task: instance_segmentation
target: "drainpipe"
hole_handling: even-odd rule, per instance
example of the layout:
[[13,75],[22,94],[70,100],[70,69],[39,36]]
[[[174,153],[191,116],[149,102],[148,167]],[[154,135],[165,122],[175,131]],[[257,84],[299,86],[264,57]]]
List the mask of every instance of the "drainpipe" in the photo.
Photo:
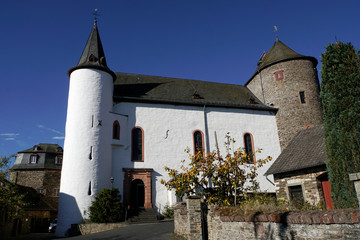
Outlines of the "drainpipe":
[[206,148],[205,153],[210,151],[209,141],[208,136],[209,135],[208,132],[207,116],[206,111],[206,105],[204,104],[203,108],[204,120],[205,134],[204,138],[205,140],[205,144]]
[[276,184],[269,179],[267,174],[264,174],[265,177],[274,187],[275,185]]
[[263,99],[263,103],[265,104],[264,92],[263,87],[262,79],[261,75],[261,71],[259,69],[258,72],[261,86],[261,90]]

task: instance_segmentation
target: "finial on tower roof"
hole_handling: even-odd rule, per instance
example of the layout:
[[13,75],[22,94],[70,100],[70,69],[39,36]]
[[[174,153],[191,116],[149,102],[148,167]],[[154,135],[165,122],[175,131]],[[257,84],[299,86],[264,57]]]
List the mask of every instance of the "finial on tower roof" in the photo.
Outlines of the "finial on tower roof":
[[278,41],[278,33],[277,35],[278,29],[276,25],[274,25],[274,30],[276,37],[276,41]]
[[97,17],[101,15],[99,14],[98,13],[98,9],[97,8],[93,10],[95,11],[91,14],[94,15],[94,24],[98,23],[97,22]]

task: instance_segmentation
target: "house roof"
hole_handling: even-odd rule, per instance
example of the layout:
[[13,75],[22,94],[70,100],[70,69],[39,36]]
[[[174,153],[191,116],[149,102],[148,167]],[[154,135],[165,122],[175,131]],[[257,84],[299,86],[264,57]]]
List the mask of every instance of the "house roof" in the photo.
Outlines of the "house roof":
[[69,70],[68,73],[69,77],[74,70],[84,68],[92,68],[101,70],[107,72],[113,77],[114,81],[116,77],[114,73],[109,69],[107,65],[105,56],[97,26],[97,22],[95,21],[91,32],[84,49],[79,61],[77,65]]
[[252,78],[261,70],[279,62],[290,60],[299,59],[307,59],[312,61],[316,67],[317,63],[317,59],[313,57],[307,56],[302,55],[297,53],[282,42],[280,40],[276,40],[275,42],[268,52],[264,54],[261,58],[258,63],[258,66],[255,72],[245,85],[247,85]]
[[[18,152],[19,153],[33,153],[50,152],[54,152],[52,153],[58,152],[62,152],[62,148],[61,146],[57,144],[41,143],[37,145],[34,145],[32,148]],[[35,146],[37,146],[37,149],[39,150],[35,150]]]
[[273,111],[277,111],[277,109],[264,105],[246,86],[219,83],[175,78],[164,77],[124,73],[116,73],[117,78],[114,84],[114,102],[126,101],[135,102],[165,103],[179,105],[191,105],[238,108],[242,108],[262,110]]
[[[36,145],[29,149],[18,152],[14,164],[12,168],[14,170],[23,170],[46,169],[56,169],[60,170],[62,166],[61,164],[56,164],[55,160],[57,156],[63,156],[63,148],[57,144],[39,143],[41,144]],[[30,163],[30,159],[32,155],[37,155],[37,160],[36,164],[34,163]]]
[[300,131],[292,140],[289,144],[283,151],[266,173],[266,175],[283,173],[293,171],[309,168],[326,164],[326,152],[324,140],[324,136],[323,132],[322,125],[320,125],[304,130]]

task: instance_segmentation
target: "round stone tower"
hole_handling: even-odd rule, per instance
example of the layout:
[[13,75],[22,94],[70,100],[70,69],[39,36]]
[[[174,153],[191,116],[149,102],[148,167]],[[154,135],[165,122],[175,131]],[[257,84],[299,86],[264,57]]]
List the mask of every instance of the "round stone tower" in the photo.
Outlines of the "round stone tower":
[[245,85],[261,100],[268,105],[279,109],[276,115],[279,136],[281,147],[283,150],[299,130],[316,125],[322,124],[322,108],[319,95],[320,88],[319,83],[316,66],[317,66],[317,61],[314,57],[304,56],[297,53],[278,40],[274,44],[268,52],[263,54],[259,62],[255,73]]
[[56,236],[65,236],[71,225],[81,222],[83,218],[88,216],[88,209],[97,192],[104,188],[110,188],[111,168],[111,143],[112,125],[109,114],[112,110],[113,84],[116,76],[107,66],[96,22],[94,25],[79,62],[78,65],[70,69],[68,73],[70,80],[64,149],[63,163],[60,188],[58,223],[56,231]]

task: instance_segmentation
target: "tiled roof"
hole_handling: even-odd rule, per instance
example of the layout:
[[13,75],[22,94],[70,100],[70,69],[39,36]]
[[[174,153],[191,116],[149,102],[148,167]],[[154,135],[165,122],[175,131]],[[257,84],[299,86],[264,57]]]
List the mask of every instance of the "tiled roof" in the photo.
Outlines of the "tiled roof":
[[289,144],[283,151],[266,173],[266,175],[283,173],[323,165],[325,165],[326,161],[326,152],[324,140],[324,136],[323,132],[322,125],[320,125],[304,130],[300,131],[292,140]]
[[261,102],[247,87],[240,85],[227,84],[194,80],[174,78],[124,73],[116,73],[117,78],[114,84],[114,102],[126,101],[135,102],[142,102],[163,103],[179,105],[192,105],[222,107],[244,108],[253,109],[273,111],[277,111],[277,109],[269,107],[261,103]]

